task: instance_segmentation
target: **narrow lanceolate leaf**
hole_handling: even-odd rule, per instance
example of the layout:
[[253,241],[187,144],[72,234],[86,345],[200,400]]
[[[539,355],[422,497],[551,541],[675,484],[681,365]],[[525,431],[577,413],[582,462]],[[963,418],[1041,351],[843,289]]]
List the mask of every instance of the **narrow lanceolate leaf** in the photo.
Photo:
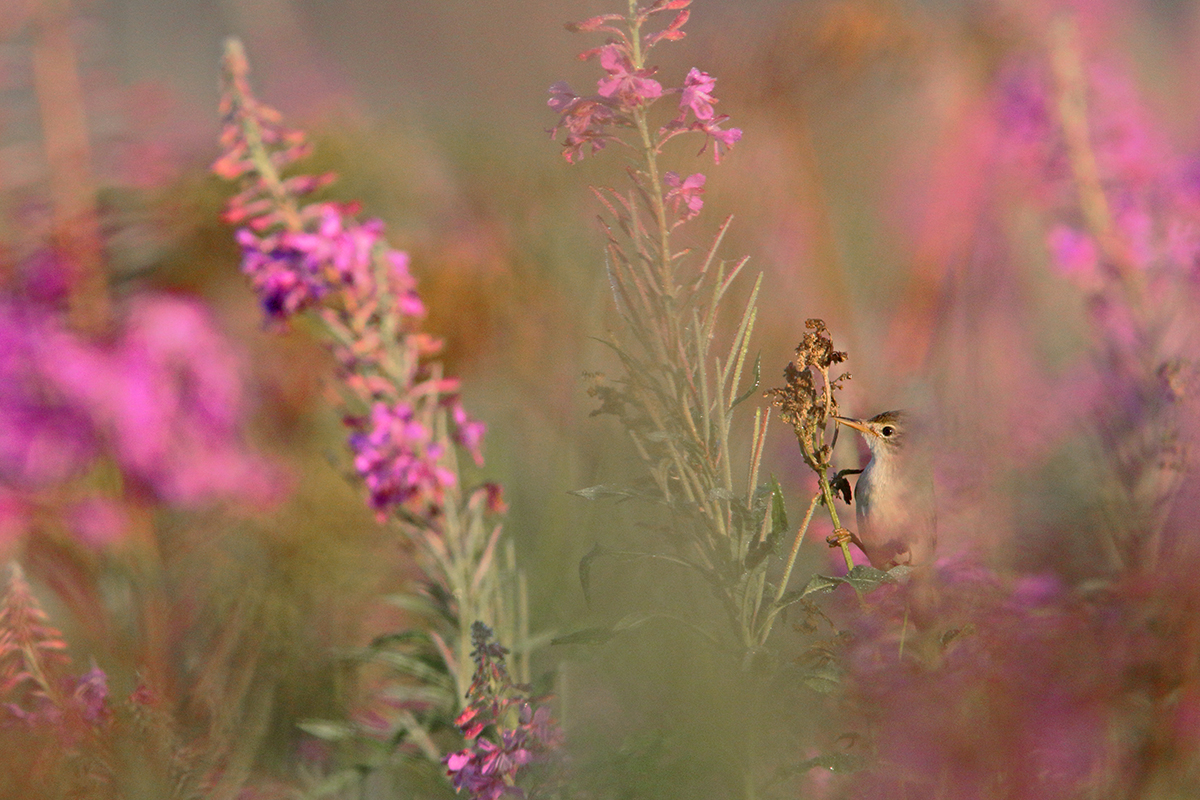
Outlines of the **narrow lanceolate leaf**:
[[590,604],[591,574],[591,566],[593,561],[597,558],[605,554],[606,549],[597,542],[590,551],[581,558],[578,569],[579,569],[580,581],[582,590],[586,603]]
[[388,651],[371,653],[371,661],[386,664],[402,673],[420,680],[428,685],[449,688],[453,686],[453,678],[442,670],[432,666],[419,659],[400,653]]
[[616,632],[613,628],[606,626],[594,626],[557,637],[551,640],[551,645],[596,645],[605,643],[615,636]]
[[355,728],[348,723],[325,720],[301,720],[296,725],[304,732],[324,741],[334,742],[347,740],[353,738],[356,734]]
[[782,489],[774,475],[771,475],[771,532],[773,536],[780,536],[788,530],[788,521]]
[[582,557],[579,564],[580,580],[586,601],[590,602],[591,580],[591,570],[593,562],[599,557],[609,557],[621,561],[651,560],[662,561],[679,565],[707,575],[707,571],[698,564],[672,555],[646,552],[614,550],[597,543],[589,552]]
[[734,399],[730,406],[731,410],[758,392],[760,386],[761,374],[761,353],[757,355],[752,369],[753,379],[751,386],[745,392]]
[[[726,372],[721,377],[723,385],[727,382],[730,386],[730,394],[728,401],[730,409],[734,404],[734,393],[739,382],[750,340],[757,316],[757,309],[756,300],[762,283],[763,277],[761,273],[755,283],[739,324],[726,364]],[[732,376],[728,373],[732,368]]]
[[635,492],[625,488],[610,484],[603,484],[576,490],[568,491],[569,494],[591,500],[596,500],[605,497],[617,497],[630,498],[638,496]]
[[591,645],[602,644],[608,641],[618,634],[639,626],[655,616],[655,615],[643,612],[633,612],[611,626],[597,626],[579,630],[551,640],[552,645],[578,644],[583,645]]

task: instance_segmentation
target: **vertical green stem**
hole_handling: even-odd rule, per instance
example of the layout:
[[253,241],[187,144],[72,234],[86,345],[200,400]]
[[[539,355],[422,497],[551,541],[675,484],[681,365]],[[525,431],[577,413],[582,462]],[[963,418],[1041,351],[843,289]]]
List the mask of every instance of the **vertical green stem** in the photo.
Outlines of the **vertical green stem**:
[[815,494],[810,502],[802,524],[798,530],[791,549],[785,569],[780,581],[776,594],[775,601],[778,602],[784,594],[797,557],[799,548],[813,516],[817,503],[821,500],[822,494]]
[[[842,527],[839,520],[834,503],[832,492],[827,476],[823,471],[818,473],[818,477],[823,496],[834,526],[836,531]],[[848,572],[853,569],[853,562],[848,544],[844,539],[839,542],[842,551]]]

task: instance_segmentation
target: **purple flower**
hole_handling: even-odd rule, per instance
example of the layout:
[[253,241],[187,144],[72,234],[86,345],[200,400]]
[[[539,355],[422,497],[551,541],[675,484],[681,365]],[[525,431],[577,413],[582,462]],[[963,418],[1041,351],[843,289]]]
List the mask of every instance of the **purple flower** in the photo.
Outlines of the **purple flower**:
[[415,318],[423,317],[426,312],[425,306],[416,291],[416,283],[409,269],[410,258],[407,252],[388,249],[384,255],[390,267],[388,274],[390,292],[397,304],[397,308],[403,315]]
[[[506,794],[525,795],[516,783],[522,768],[535,761],[547,759],[561,743],[561,734],[544,705],[534,708],[525,695],[526,688],[513,684],[505,665],[506,649],[493,639],[491,629],[476,621],[472,626],[472,638],[475,648],[472,654],[476,666],[468,696],[469,704],[455,722],[469,746],[443,759],[456,791],[466,790],[475,800],[494,800]],[[487,728],[495,728],[489,739],[483,735]],[[517,711],[514,726],[512,711]]]
[[286,232],[260,238],[248,229],[240,229],[235,236],[242,249],[242,270],[250,279],[267,314],[275,319],[285,319],[317,302],[328,290],[328,283],[322,272],[322,263],[296,244]]
[[649,77],[655,71],[648,69],[639,69],[635,70],[626,52],[618,45],[608,44],[599,49],[601,67],[610,75],[598,81],[598,92],[600,96],[618,101],[623,108],[630,109],[643,105],[662,96],[662,85]]
[[479,465],[483,465],[483,458],[481,450],[482,441],[486,431],[485,423],[473,419],[467,415],[460,402],[455,397],[451,409],[454,426],[454,440],[472,455],[473,460]]
[[93,725],[97,725],[106,721],[111,712],[107,705],[108,691],[107,676],[105,672],[94,665],[93,668],[79,677],[76,682],[72,697],[81,715],[85,721]]
[[[311,231],[285,231],[260,238],[247,229],[238,230],[237,238],[243,249],[242,271],[249,276],[268,315],[283,320],[320,302],[331,293],[345,289],[364,297],[374,296],[381,288],[394,294],[400,314],[412,317],[424,316],[425,310],[415,290],[415,283],[409,271],[407,254],[387,248],[383,235],[383,224],[378,218],[359,223],[348,220],[336,205],[327,203],[308,208],[309,215],[317,218],[315,229]],[[386,274],[387,287],[376,286],[375,260],[382,257],[390,267]]]
[[664,198],[677,216],[681,214],[681,208],[687,206],[681,218],[685,221],[692,219],[699,213],[703,206],[702,195],[707,176],[696,172],[685,179],[675,172],[669,171],[664,174],[664,181],[670,188],[666,193]]
[[742,130],[737,128],[721,129],[718,124],[729,117],[722,116],[710,121],[706,121],[696,124],[713,143],[714,162],[719,164],[722,154],[742,138]]
[[360,430],[350,436],[349,443],[354,455],[354,466],[362,477],[370,495],[370,503],[382,516],[391,507],[409,505],[423,507],[440,504],[443,490],[456,482],[456,474],[438,464],[443,446],[433,441],[433,433],[415,417],[412,407],[403,401],[392,406],[379,402],[372,407],[369,419],[358,423]]
[[547,104],[561,115],[559,122],[551,131],[551,136],[556,137],[559,131],[565,129],[567,134],[564,140],[564,156],[572,164],[584,155],[584,148],[590,148],[589,153],[594,154],[603,148],[612,135],[608,128],[619,120],[613,107],[614,101],[600,97],[585,98],[574,94],[565,82],[556,82],[550,89],[551,96]]
[[714,116],[713,104],[718,101],[712,96],[716,79],[708,74],[693,67],[686,76],[680,99],[681,121],[686,115],[687,111],[691,111],[697,120],[704,121],[711,120]]

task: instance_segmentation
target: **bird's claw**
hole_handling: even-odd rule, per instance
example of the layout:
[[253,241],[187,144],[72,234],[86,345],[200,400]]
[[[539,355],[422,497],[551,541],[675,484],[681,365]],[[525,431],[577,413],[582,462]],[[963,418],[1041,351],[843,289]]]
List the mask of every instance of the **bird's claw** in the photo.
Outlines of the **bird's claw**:
[[836,528],[832,534],[826,537],[827,544],[832,548],[842,547],[845,543],[854,541],[854,534],[845,528]]

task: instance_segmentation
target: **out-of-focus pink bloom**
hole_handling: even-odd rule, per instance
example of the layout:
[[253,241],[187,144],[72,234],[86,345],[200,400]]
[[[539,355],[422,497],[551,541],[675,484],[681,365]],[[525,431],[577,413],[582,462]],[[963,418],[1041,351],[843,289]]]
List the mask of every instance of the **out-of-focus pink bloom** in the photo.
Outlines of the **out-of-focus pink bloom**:
[[98,667],[94,666],[91,670],[78,677],[72,696],[78,710],[85,721],[93,725],[100,725],[107,720],[111,713],[107,705],[108,691],[107,674]]
[[598,95],[618,101],[623,108],[628,109],[636,108],[656,99],[662,95],[662,85],[649,77],[655,73],[650,69],[641,69],[635,70],[627,54],[618,45],[610,44],[600,48],[600,65],[610,75],[598,81]]
[[237,358],[202,307],[193,302],[170,297],[141,297],[130,304],[123,335],[108,349],[75,340],[66,331],[47,339],[41,358],[58,393],[87,413],[98,435],[108,442],[128,476],[167,502],[190,506],[226,496],[264,503],[277,495],[278,477],[265,460],[252,453],[242,441],[241,427],[245,409]]
[[0,479],[7,485],[22,489],[38,489],[67,480],[84,469],[96,455],[99,444],[87,408],[78,406],[54,391],[54,379],[42,357],[48,343],[59,335],[53,314],[31,305],[0,301]]
[[[0,302],[0,479],[17,491],[38,490],[71,480],[103,455],[110,455],[122,469],[127,480],[171,504],[194,505],[221,497],[263,502],[274,494],[277,482],[272,468],[242,443],[241,430],[245,410],[236,356],[199,304],[167,297],[142,297],[130,302],[116,334],[104,343],[82,339],[68,329],[58,313],[30,303]],[[86,513],[80,534],[91,546],[110,540],[123,525],[112,515]]]
[[457,397],[452,400],[451,408],[454,425],[454,435],[455,441],[470,453],[478,466],[483,464],[481,445],[486,432],[486,425],[481,421],[472,419],[463,408]]
[[1048,242],[1053,264],[1061,273],[1072,279],[1091,286],[1097,281],[1098,253],[1094,240],[1088,235],[1068,226],[1059,224],[1054,226],[1048,234]]
[[[1132,650],[1128,628],[1116,623],[1120,610],[1080,602],[1055,578],[1031,575],[1008,583],[996,577],[938,573],[923,587],[885,587],[876,593],[871,614],[859,617],[847,662],[851,692],[870,719],[879,762],[856,779],[853,797],[888,797],[919,794],[934,787],[947,797],[976,797],[980,786],[1004,785],[1007,796],[1030,798],[1072,797],[1111,760],[1110,718],[1126,685]],[[901,638],[913,648],[934,641],[935,658],[902,657]]]
[[703,206],[702,196],[707,176],[699,173],[695,173],[684,178],[674,171],[669,171],[664,174],[664,182],[670,187],[664,198],[678,217],[681,213],[681,209],[685,209],[682,213],[682,219],[686,221],[691,219],[698,215]]
[[101,551],[120,540],[127,530],[129,521],[121,505],[107,498],[93,496],[78,503],[69,511],[69,520],[72,532],[81,543],[92,550]]

